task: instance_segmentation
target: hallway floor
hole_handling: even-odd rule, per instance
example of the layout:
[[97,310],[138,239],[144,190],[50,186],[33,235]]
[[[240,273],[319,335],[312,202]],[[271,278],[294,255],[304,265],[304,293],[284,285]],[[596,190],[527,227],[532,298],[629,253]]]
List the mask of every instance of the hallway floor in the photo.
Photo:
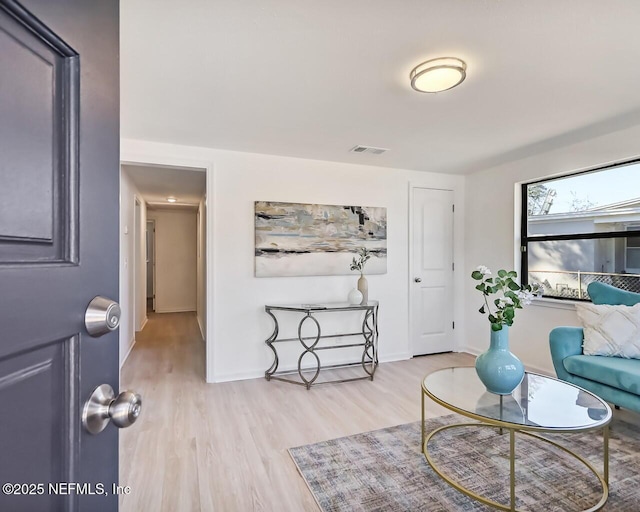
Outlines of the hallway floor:
[[[120,483],[131,487],[131,494],[121,498],[121,512],[164,511],[317,511],[317,506],[287,452],[287,448],[417,420],[420,416],[419,390],[421,377],[439,367],[473,363],[472,357],[464,354],[446,354],[380,365],[374,380],[322,386],[309,390],[281,382],[259,379],[217,384],[205,384],[205,352],[194,312],[170,314],[152,314],[122,370],[121,389],[132,389],[143,396],[143,413],[135,425],[120,432]],[[433,414],[438,413],[433,405],[429,408]]]

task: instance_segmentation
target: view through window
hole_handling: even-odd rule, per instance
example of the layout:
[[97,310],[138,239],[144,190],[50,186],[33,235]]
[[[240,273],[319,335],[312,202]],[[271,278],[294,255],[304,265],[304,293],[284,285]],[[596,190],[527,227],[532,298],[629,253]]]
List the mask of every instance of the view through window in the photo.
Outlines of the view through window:
[[539,284],[545,297],[588,300],[587,286],[595,280],[627,290],[640,293],[640,160],[557,178],[522,185],[522,276],[524,282]]

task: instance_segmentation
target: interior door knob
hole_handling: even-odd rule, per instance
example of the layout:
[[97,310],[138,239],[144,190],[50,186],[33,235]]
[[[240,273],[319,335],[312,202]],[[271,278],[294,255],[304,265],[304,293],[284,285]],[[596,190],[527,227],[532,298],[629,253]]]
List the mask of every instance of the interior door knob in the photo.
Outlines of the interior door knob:
[[85,404],[83,411],[82,420],[83,425],[88,432],[92,434],[97,434],[106,428],[107,424],[111,421],[117,428],[125,428],[131,426],[137,419],[141,413],[142,401],[140,395],[130,391],[123,391],[116,397],[111,386],[107,384],[102,384],[95,389]]
[[120,306],[117,302],[101,296],[97,296],[88,304],[85,314],[85,326],[89,334],[93,337],[98,337],[113,331],[118,328],[120,320],[121,312]]
[[418,283],[422,282],[422,278],[418,277],[415,277],[414,280],[417,284]]

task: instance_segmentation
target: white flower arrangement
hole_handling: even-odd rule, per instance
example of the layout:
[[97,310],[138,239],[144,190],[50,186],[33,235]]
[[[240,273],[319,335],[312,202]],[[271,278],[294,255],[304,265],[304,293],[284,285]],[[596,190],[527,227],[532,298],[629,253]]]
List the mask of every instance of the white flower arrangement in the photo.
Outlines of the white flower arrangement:
[[[478,311],[482,314],[487,314],[493,331],[501,331],[504,325],[511,326],[514,321],[516,309],[522,309],[524,305],[529,305],[537,295],[539,291],[538,285],[519,285],[515,280],[518,274],[514,271],[499,270],[496,277],[493,277],[491,270],[485,266],[481,265],[470,275],[475,281],[481,281],[476,287],[483,295],[484,303]],[[496,311],[492,311],[488,298],[494,294],[502,294],[493,301]]]

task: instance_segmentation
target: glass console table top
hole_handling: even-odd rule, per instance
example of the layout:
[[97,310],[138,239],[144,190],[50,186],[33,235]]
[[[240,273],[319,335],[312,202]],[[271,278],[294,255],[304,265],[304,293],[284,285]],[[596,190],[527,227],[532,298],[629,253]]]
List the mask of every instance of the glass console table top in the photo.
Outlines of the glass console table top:
[[272,310],[295,311],[305,312],[312,311],[317,312],[331,310],[361,310],[375,308],[380,304],[375,300],[371,300],[364,304],[351,304],[347,302],[317,303],[291,304],[283,304],[265,305],[265,310]]
[[509,395],[502,397],[488,392],[478,377],[474,367],[455,367],[435,371],[424,378],[422,385],[425,392],[437,402],[450,409],[477,416],[484,419],[510,423],[533,430],[537,429],[566,431],[595,429],[607,424],[612,418],[611,408],[602,400],[595,395],[572,384],[538,374],[527,372],[521,384]]

